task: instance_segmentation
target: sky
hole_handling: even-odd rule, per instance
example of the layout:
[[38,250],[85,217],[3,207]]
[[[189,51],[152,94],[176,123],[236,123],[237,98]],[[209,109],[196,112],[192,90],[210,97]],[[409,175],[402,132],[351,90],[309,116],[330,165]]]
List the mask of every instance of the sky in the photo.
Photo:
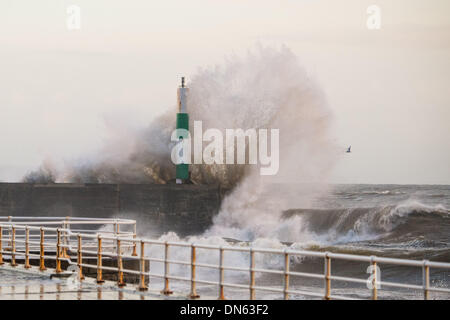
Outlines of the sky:
[[[297,55],[301,63],[316,80],[324,92],[335,121],[334,139],[343,149],[352,144],[352,154],[342,154],[333,173],[332,183],[450,184],[450,42],[450,2],[446,0],[328,0],[290,0],[272,1],[262,0],[192,1],[42,0],[38,1],[0,0],[0,181],[20,181],[24,174],[48,160],[72,161],[95,153],[112,135],[109,128],[113,119],[120,119],[122,127],[144,127],[176,102],[176,89],[180,76],[193,74],[200,68],[222,62],[227,55],[244,53],[258,43],[273,46],[285,45]],[[67,10],[71,4],[81,8],[81,29],[67,30]],[[366,25],[369,5],[377,5],[381,10],[381,29],[369,30]]]

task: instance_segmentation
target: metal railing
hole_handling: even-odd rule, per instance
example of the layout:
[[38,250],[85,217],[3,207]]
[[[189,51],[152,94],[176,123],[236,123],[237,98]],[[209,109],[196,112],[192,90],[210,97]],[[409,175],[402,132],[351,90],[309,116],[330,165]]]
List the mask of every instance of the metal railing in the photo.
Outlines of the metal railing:
[[[299,295],[327,299],[354,299],[349,295],[332,294],[331,280],[360,284],[371,284],[371,299],[377,300],[380,286],[395,288],[421,290],[424,299],[429,299],[431,292],[450,294],[450,289],[442,287],[434,287],[430,285],[430,268],[450,270],[450,263],[413,260],[303,250],[258,248],[226,245],[222,246],[195,243],[164,241],[136,238],[136,221],[120,219],[50,218],[6,218],[6,222],[0,223],[0,265],[5,263],[4,258],[8,257],[11,266],[17,266],[17,256],[24,257],[23,268],[31,268],[29,258],[39,258],[39,270],[46,270],[45,261],[52,258],[55,262],[55,273],[62,273],[61,262],[65,261],[70,265],[77,265],[80,280],[84,279],[83,268],[91,268],[96,270],[96,279],[98,284],[104,283],[103,270],[111,271],[117,274],[117,285],[121,287],[125,286],[124,274],[134,275],[139,277],[139,290],[143,291],[148,290],[151,278],[160,278],[163,282],[162,294],[169,295],[173,293],[170,287],[171,281],[184,281],[190,283],[189,298],[200,298],[196,288],[198,284],[218,286],[218,299],[225,299],[225,288],[246,289],[249,294],[249,299],[255,299],[256,291],[279,293],[281,298],[288,299],[293,295]],[[422,268],[422,284],[418,285],[378,280],[377,273],[377,264],[383,264]],[[354,277],[332,275],[332,260],[337,260],[367,263],[371,268],[370,280]],[[290,270],[291,260],[306,257],[323,259],[324,273],[310,272],[299,272]],[[291,277],[308,278],[323,281],[323,291],[300,290],[290,287]],[[256,268],[255,254],[265,254],[281,256],[284,267],[270,269]],[[224,255],[231,252],[239,252],[248,254],[249,260],[248,267],[239,267],[225,264]],[[282,277],[281,287],[256,285],[256,273],[278,275]],[[197,262],[197,249],[214,251],[218,253],[218,264],[202,263]],[[225,271],[244,272],[249,276],[248,284],[225,282]],[[218,278],[214,281],[197,278],[197,267],[218,270]],[[170,256],[170,248],[187,248],[190,252],[190,260],[173,260]],[[185,277],[171,274],[169,268],[175,264],[190,268],[190,277]],[[99,230],[82,230],[68,228],[73,225],[112,226],[113,231]],[[155,245],[162,248],[163,258],[151,257],[147,251],[153,250]],[[125,269],[123,259],[138,260],[138,266],[134,269]],[[150,263],[158,263],[164,265],[161,273],[154,273]],[[104,259],[116,260],[116,266],[103,266]],[[96,257],[96,264],[89,264],[82,260],[86,258]],[[120,231],[120,225],[132,226],[133,231]],[[52,251],[56,255],[48,255],[46,251]],[[59,225],[60,227],[49,227],[48,225]],[[56,240],[49,241],[49,237]],[[139,254],[136,253],[139,245]]]
[[[56,262],[58,272],[60,268],[60,262],[64,259],[70,261],[69,250],[77,246],[77,239],[74,234],[81,234],[85,237],[101,235],[112,235],[116,237],[123,237],[136,238],[136,221],[128,219],[109,219],[66,217],[9,217],[0,216],[0,266],[3,262],[3,254],[9,254],[11,265],[16,266],[16,257],[21,254],[24,258],[24,265],[26,269],[31,267],[29,262],[30,258],[40,258],[40,269],[45,271],[45,259],[54,259]],[[85,248],[97,248],[97,242],[92,240],[84,243]],[[116,249],[115,245],[110,245],[106,247],[110,249]],[[135,254],[136,247],[132,246],[133,254]],[[124,227],[129,230],[123,230]]]

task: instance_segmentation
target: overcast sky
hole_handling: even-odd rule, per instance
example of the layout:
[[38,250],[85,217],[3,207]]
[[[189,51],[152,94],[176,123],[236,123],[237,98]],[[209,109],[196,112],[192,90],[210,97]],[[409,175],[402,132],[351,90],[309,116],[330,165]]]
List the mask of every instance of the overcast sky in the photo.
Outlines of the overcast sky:
[[[303,65],[319,82],[335,115],[336,126],[335,139],[342,147],[352,144],[353,154],[342,154],[331,181],[341,183],[411,183],[450,184],[450,1],[446,0],[277,0],[230,0],[222,1],[200,0],[181,1],[51,0],[0,0],[0,181],[19,181],[26,172],[36,167],[45,159],[65,160],[69,161],[95,153],[109,136],[108,121],[119,118],[124,126],[143,127],[175,102],[179,76],[194,74],[197,68],[221,62],[227,54],[244,52],[258,43],[278,46],[284,44],[298,56]],[[381,9],[381,30],[370,30],[366,27],[367,7],[376,3]],[[76,3],[81,9],[81,29],[68,31],[66,7]]]

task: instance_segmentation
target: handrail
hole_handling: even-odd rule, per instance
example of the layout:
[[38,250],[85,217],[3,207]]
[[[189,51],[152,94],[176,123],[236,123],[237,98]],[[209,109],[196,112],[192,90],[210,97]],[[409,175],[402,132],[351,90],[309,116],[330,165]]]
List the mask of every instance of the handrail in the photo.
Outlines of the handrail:
[[116,218],[101,218],[79,217],[66,216],[62,217],[45,217],[23,216],[0,216],[0,220],[4,219],[8,221],[21,220],[33,220],[37,221],[56,220],[63,220],[67,219],[71,221],[105,221],[109,222],[112,221],[118,221],[129,222],[131,223],[136,221],[130,219]]
[[[430,286],[430,268],[450,270],[450,263],[368,256],[303,250],[224,246],[176,241],[163,241],[136,237],[136,221],[128,219],[63,218],[27,217],[30,221],[25,222],[23,217],[6,217],[8,221],[0,223],[0,265],[9,259],[11,266],[18,266],[17,256],[25,256],[24,268],[31,268],[30,258],[39,257],[39,270],[46,270],[45,259],[55,259],[56,273],[63,272],[61,262],[65,261],[70,265],[78,266],[79,280],[84,279],[83,268],[97,269],[97,284],[104,283],[103,270],[117,272],[117,284],[120,288],[126,285],[126,274],[139,275],[139,291],[149,290],[150,278],[161,278],[164,283],[163,294],[168,295],[172,294],[169,283],[173,280],[190,282],[189,298],[199,298],[197,284],[218,285],[218,299],[225,299],[225,288],[234,288],[247,289],[251,300],[255,299],[257,291],[280,293],[286,301],[294,294],[298,294],[326,299],[353,299],[355,297],[333,294],[330,281],[341,281],[371,285],[371,298],[377,301],[380,286],[423,290],[424,299],[430,299],[430,292],[450,293],[450,289]],[[377,274],[379,264],[384,264],[422,268],[422,285],[416,285],[386,281],[381,281]],[[353,277],[332,275],[332,260],[341,260],[370,263],[371,271],[369,280]],[[324,259],[324,273],[290,271],[291,257],[305,257]],[[322,293],[294,288],[289,284],[292,276],[316,279],[321,279],[323,283]],[[256,267],[255,253],[261,254],[280,255],[283,259],[283,267],[279,269],[268,269]],[[249,263],[245,268],[225,264],[224,257],[227,252],[243,252],[249,254]],[[279,274],[282,278],[281,287],[271,287],[256,285],[256,273],[265,274]],[[217,264],[197,262],[197,249],[213,250],[219,253]],[[248,272],[249,279],[247,284],[226,282],[225,271]],[[103,230],[96,230],[94,234],[89,230],[77,229],[77,233],[70,229],[71,224],[107,225],[114,229],[110,232]],[[197,267],[219,270],[219,277],[215,280],[197,279]],[[190,248],[190,260],[179,260],[170,256],[171,247]],[[163,258],[149,257],[145,250],[147,245],[158,245],[163,247]],[[190,277],[170,274],[170,265],[180,265],[190,268]],[[135,270],[124,268],[123,259],[135,259],[139,265]],[[151,262],[163,263],[163,273],[150,272]],[[103,259],[111,259],[116,260],[117,266],[103,266]],[[119,225],[131,225],[134,231],[121,231]],[[96,257],[96,264],[89,264],[82,256],[91,258]],[[46,251],[54,252],[56,255],[47,255]],[[61,226],[49,227],[49,223]],[[22,221],[21,223],[14,222],[15,218]],[[139,245],[139,256],[136,251]],[[33,249],[37,249],[38,253],[34,253]],[[23,235],[17,234],[23,231]]]

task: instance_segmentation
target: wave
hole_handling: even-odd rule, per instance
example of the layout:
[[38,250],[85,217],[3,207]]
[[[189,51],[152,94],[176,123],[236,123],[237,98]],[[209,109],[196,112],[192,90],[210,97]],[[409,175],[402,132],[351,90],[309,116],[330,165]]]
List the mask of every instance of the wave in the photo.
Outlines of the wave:
[[[327,251],[365,255],[374,255],[416,258],[433,257],[437,260],[450,260],[450,210],[441,205],[431,206],[412,201],[394,206],[367,208],[327,209],[294,209],[285,211],[278,227],[279,230],[292,230],[284,226],[292,226],[297,227],[297,233],[303,234],[303,238],[292,241],[283,241],[275,237],[260,237],[247,241],[235,238],[231,239],[210,235],[196,236],[180,239],[175,233],[169,233],[162,236],[160,240],[178,241],[183,240],[190,242],[221,245],[264,247],[281,249],[286,248],[305,250]],[[278,257],[268,255],[260,262],[264,265],[274,266],[282,263]],[[236,257],[228,257],[235,263],[246,265],[248,258],[245,254],[236,254]],[[181,258],[190,253],[184,252],[180,249],[175,254]],[[213,258],[205,252],[202,258],[206,262]],[[436,225],[439,225],[439,232],[436,231]]]
[[[429,206],[416,201],[410,201],[394,206],[366,208],[328,209],[294,209],[285,211],[277,227],[279,231],[288,232],[294,230],[304,237],[291,242],[281,241],[279,237],[258,237],[245,242],[240,239],[229,239],[222,236],[204,235],[181,238],[174,233],[167,233],[159,239],[163,241],[185,241],[200,244],[282,249],[325,251],[361,255],[370,255],[414,259],[427,259],[435,261],[450,261],[450,210],[442,205]],[[282,270],[284,263],[283,256],[275,254],[256,254],[257,265],[262,268]],[[291,256],[292,269],[311,268],[319,268],[323,266],[323,260],[302,256]],[[237,251],[226,253],[225,264],[245,268],[249,263],[249,253]],[[209,251],[198,249],[197,258],[200,263],[217,264],[218,256]],[[171,249],[171,257],[177,260],[189,260],[190,254],[189,247],[185,248],[180,247]],[[154,245],[147,248],[149,255],[156,258],[164,256],[163,247]],[[242,273],[226,270],[226,278],[233,278],[237,281],[248,281]],[[190,271],[189,267],[180,265],[173,268],[174,273],[181,276],[188,276]],[[216,270],[199,270],[203,279],[215,279],[218,275]],[[349,271],[346,263],[333,267],[338,271]],[[163,271],[163,264],[154,263],[153,268]],[[401,269],[396,268],[383,271],[386,273],[397,272]],[[439,225],[439,233],[435,230]],[[263,277],[260,273],[257,277]]]
[[[450,210],[442,205],[429,206],[416,201],[408,201],[402,204],[367,208],[319,209],[292,209],[284,212],[283,218],[288,221],[296,217],[301,217],[307,231],[313,234],[315,239],[322,243],[334,244],[378,240],[400,241],[404,242],[424,236],[434,241],[444,240],[448,242],[448,234],[450,230]],[[438,224],[439,232],[435,229]]]
[[335,195],[344,196],[358,196],[363,195],[367,196],[369,195],[382,196],[386,195],[389,196],[403,195],[408,193],[403,191],[387,190],[383,190],[381,191],[372,191],[352,192],[345,192],[347,191],[334,192]]

